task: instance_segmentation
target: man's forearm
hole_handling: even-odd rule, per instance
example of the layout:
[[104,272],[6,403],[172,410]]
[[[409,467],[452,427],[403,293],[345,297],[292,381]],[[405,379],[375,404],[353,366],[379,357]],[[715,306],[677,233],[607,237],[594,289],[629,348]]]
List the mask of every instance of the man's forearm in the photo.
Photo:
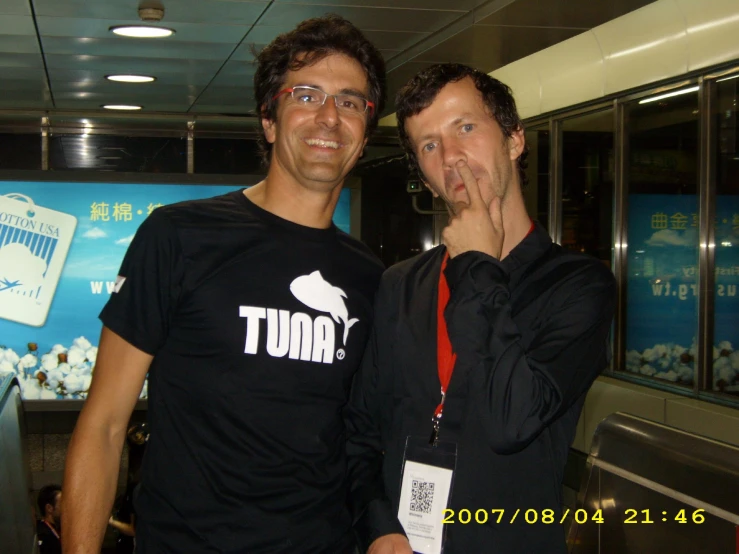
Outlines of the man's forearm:
[[114,500],[124,436],[122,432],[117,434],[108,432],[102,427],[93,423],[86,425],[81,421],[76,428],[69,446],[64,477],[62,501],[62,511],[64,515],[62,519],[63,554],[96,554],[100,552],[109,516]]

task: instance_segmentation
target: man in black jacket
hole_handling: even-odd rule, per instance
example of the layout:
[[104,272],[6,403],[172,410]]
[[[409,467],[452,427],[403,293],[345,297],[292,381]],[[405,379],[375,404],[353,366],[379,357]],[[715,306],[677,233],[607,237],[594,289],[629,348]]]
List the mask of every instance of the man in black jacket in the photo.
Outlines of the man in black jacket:
[[386,270],[377,297],[373,334],[347,410],[349,463],[356,531],[369,554],[404,554],[414,552],[454,554],[565,553],[561,490],[565,462],[589,386],[609,362],[608,339],[615,307],[616,287],[613,275],[603,263],[553,244],[545,229],[527,215],[522,192],[525,146],[523,128],[509,88],[488,75],[458,64],[441,64],[422,71],[397,94],[397,115],[400,140],[427,187],[448,204],[451,217],[441,246]]
[[56,484],[51,484],[43,487],[39,492],[37,502],[39,510],[38,514],[40,518],[37,522],[37,540],[40,554],[62,554],[60,537],[61,519],[61,504],[62,490],[60,485]]

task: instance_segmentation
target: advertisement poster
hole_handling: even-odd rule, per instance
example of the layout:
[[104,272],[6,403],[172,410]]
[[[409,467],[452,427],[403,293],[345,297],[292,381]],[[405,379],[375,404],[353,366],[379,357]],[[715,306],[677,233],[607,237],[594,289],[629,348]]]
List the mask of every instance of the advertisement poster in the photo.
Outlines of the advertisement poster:
[[[95,363],[101,326],[98,316],[116,284],[115,280],[125,252],[140,224],[156,207],[187,200],[207,198],[243,188],[239,186],[0,181],[0,376],[13,372],[19,377],[23,398],[27,400],[82,399],[86,397]],[[350,190],[343,190],[333,219],[337,227],[350,233]],[[147,398],[146,384],[140,398]]]
[[[628,371],[689,385],[693,384],[697,349],[698,279],[698,204],[696,195],[664,195],[630,194],[628,200],[627,351],[626,363]],[[718,196],[716,206],[715,237],[715,337],[713,353],[714,387],[718,390],[739,391],[739,297],[737,290],[739,283],[739,196]]]

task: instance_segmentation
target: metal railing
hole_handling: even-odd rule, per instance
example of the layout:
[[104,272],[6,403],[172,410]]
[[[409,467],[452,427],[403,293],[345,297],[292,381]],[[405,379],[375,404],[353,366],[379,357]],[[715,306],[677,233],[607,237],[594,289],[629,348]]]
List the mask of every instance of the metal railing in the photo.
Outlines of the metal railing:
[[648,554],[664,551],[673,554],[736,554],[739,544],[739,448],[734,446],[624,413],[617,412],[604,419],[596,429],[568,536],[569,553],[574,554]]
[[36,532],[30,496],[30,472],[26,457],[25,441],[26,437],[20,389],[17,379],[13,376],[0,377],[0,551],[4,554],[28,554],[36,552]]

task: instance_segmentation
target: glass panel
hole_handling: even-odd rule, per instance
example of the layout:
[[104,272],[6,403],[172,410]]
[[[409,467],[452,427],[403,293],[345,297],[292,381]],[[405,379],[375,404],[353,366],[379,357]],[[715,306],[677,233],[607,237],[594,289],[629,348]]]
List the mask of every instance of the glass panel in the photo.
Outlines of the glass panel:
[[739,297],[737,290],[739,283],[739,141],[737,137],[737,103],[739,99],[739,77],[716,82],[716,107],[713,114],[717,136],[713,144],[717,145],[716,158],[716,195],[715,244],[715,278],[716,282],[714,312],[713,389],[739,397]]
[[165,137],[132,137],[86,134],[71,134],[67,135],[55,135],[50,138],[50,170],[87,170],[117,172],[175,173],[186,173],[187,155],[186,139]]
[[41,133],[29,134],[14,134],[0,133],[0,170],[41,170]]
[[361,195],[356,196],[361,199],[361,240],[388,266],[409,258],[430,249],[434,246],[434,225],[433,216],[419,214],[413,207],[413,197],[420,210],[430,210],[434,208],[431,194],[426,191],[425,187],[420,187],[412,194],[408,192],[409,179],[417,183],[417,175],[410,176],[407,161],[402,150],[395,146],[369,146],[365,149],[365,154],[352,172],[345,186],[354,186],[356,179],[361,180]]
[[262,164],[258,140],[201,138],[196,137],[194,145],[194,173],[209,174],[244,174],[261,175],[266,174],[266,167]]
[[523,188],[524,201],[530,216],[540,222],[548,230],[549,184],[549,130],[548,125],[542,125],[525,130],[525,141],[529,148],[526,172],[527,183]]
[[613,109],[578,116],[562,122],[563,139],[562,222],[562,246],[589,254],[603,261],[611,268],[612,248],[614,177],[614,138]]
[[627,106],[628,166],[627,232],[628,240],[627,258],[626,345],[626,370],[649,377],[686,386],[693,386],[696,363],[696,354],[698,290],[697,283],[698,251],[699,112],[697,91],[655,101],[636,103]]

